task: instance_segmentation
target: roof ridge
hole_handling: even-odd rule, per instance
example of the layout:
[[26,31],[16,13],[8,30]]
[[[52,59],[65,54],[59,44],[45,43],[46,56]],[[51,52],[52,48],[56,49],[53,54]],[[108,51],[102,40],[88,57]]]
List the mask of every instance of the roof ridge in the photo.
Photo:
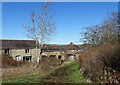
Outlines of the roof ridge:
[[20,40],[8,39],[0,39],[0,41],[36,41],[34,40]]

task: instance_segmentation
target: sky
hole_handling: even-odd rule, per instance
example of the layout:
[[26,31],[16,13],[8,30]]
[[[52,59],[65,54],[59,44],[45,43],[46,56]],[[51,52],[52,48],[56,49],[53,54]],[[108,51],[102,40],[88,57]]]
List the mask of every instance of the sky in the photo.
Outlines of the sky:
[[119,2],[119,0],[0,0],[3,2],[44,2],[48,1],[53,2]]
[[[118,11],[118,3],[116,2],[51,2],[50,5],[50,14],[52,14],[56,27],[55,33],[52,35],[50,39],[47,43],[52,44],[68,44],[71,42],[72,42],[76,44],[80,44],[82,42],[79,42],[79,41],[81,37],[80,33],[82,33],[84,32],[84,28],[87,27],[94,25],[100,24],[107,16],[108,18],[108,14],[112,12]],[[2,5],[2,37],[0,36],[1,39],[9,39],[24,40],[29,39],[26,34],[27,33],[23,26],[25,24],[29,25],[30,24],[31,12],[33,10],[35,10],[35,14],[36,13],[40,12],[41,8],[44,3],[42,2],[3,2]]]

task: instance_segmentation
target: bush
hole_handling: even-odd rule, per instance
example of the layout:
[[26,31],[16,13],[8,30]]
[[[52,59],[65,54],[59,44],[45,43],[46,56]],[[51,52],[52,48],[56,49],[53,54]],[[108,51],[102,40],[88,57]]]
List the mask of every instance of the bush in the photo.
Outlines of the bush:
[[2,65],[0,66],[5,67],[13,67],[20,66],[24,64],[26,64],[26,62],[13,60],[10,56],[2,55],[1,59],[2,63]]
[[43,70],[46,70],[52,67],[59,66],[61,63],[61,61],[54,57],[55,56],[51,57],[45,56],[41,58],[41,60],[40,65]]
[[95,81],[93,82],[100,81],[104,78],[102,77],[106,77],[106,75],[108,79],[108,75],[116,71],[118,71],[119,73],[120,69],[120,54],[119,49],[120,51],[120,45],[100,45],[100,46],[89,48],[88,48],[83,52],[85,53],[80,54],[79,60],[81,67],[80,71],[81,69],[81,71],[84,75],[85,76],[89,78],[91,79],[89,80]]

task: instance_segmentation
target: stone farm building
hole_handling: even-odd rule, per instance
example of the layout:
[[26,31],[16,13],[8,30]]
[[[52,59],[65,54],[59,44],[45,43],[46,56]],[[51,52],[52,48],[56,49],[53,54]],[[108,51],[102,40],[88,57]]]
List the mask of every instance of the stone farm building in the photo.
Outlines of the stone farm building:
[[[3,55],[10,55],[14,60],[21,61],[37,61],[38,59],[39,54],[38,56],[39,53],[40,55],[39,51],[41,50],[37,49],[36,48],[36,41],[34,40],[0,40],[0,51],[1,49],[0,54]],[[78,54],[80,50],[79,46],[72,43],[65,45],[49,44],[44,44],[42,48],[42,57],[52,57],[63,60],[71,60],[71,61],[76,59],[78,56],[77,52]]]

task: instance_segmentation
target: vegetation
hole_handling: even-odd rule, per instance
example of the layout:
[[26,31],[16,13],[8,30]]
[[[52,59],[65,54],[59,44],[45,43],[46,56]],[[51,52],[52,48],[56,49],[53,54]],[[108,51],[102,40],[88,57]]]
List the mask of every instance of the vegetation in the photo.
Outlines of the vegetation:
[[111,13],[111,16],[104,20],[104,21],[101,25],[97,25],[92,27],[88,27],[85,33],[84,32],[83,40],[85,43],[83,44],[88,44],[88,45],[82,54],[80,54],[79,61],[81,66],[80,70],[83,74],[83,75],[89,79],[94,82],[114,83],[120,83],[120,52],[119,54],[120,46],[119,42],[120,38],[120,30],[118,20],[118,14],[116,11],[115,13]]
[[[37,69],[35,68],[34,70],[33,66],[34,68],[33,64],[32,64],[28,66],[24,65],[24,69],[23,67],[19,68],[21,67],[17,68],[19,67],[13,68],[4,68],[3,71],[3,80],[2,78],[3,83],[81,83],[86,82],[86,80],[81,73],[80,74],[78,67],[79,69],[79,63],[75,62],[70,62],[72,63],[68,63],[61,66],[50,68],[46,70],[42,70],[42,69],[38,67]],[[25,68],[28,67],[30,68]],[[6,72],[8,72],[9,70],[9,73]],[[18,71],[19,69],[19,73]],[[5,74],[6,73],[6,76]]]
[[83,33],[83,37],[82,41],[87,44],[97,45],[102,44],[114,44],[118,43],[118,40],[120,40],[119,37],[120,39],[119,35],[120,37],[120,30],[118,20],[118,13],[117,12],[113,12],[113,14],[112,12],[109,18],[108,16],[108,18],[104,20],[102,24],[89,27],[87,27],[85,32]]
[[85,78],[83,76],[79,71],[79,63],[75,62],[72,62],[68,64],[65,64],[59,68],[54,71],[54,72],[49,75],[45,76],[41,81],[43,81],[45,83],[81,83],[85,82],[83,83],[87,82]]
[[70,67],[67,69],[67,73],[70,75],[67,75],[67,79],[75,83],[86,83],[87,82],[83,75],[79,72],[79,63],[77,62],[71,62],[68,66]]
[[[72,62],[68,64],[64,64],[59,61],[56,60],[51,58],[41,58],[41,56],[37,55],[35,55],[41,59],[41,61],[39,65],[32,63],[28,64],[24,62],[17,62],[14,60],[10,58],[6,59],[5,57],[1,60],[3,60],[3,67],[7,67],[3,69],[3,75],[2,77],[3,83],[86,83],[88,79],[90,83],[91,82],[115,83],[119,84],[120,82],[120,51],[119,53],[120,47],[120,29],[118,19],[119,13],[113,12],[115,13],[111,13],[110,17],[109,17],[102,22],[102,24],[89,27],[87,27],[85,32],[83,34],[83,41],[85,46],[85,43],[87,47],[85,47],[84,52],[80,54],[79,60],[79,64],[76,62]],[[54,22],[52,21],[52,17],[51,17],[47,15],[48,9],[48,3],[46,3],[40,15],[42,15],[36,17],[34,11],[32,11],[32,14],[31,19],[32,23],[31,26],[25,26],[26,29],[29,37],[36,40],[36,49],[37,51],[38,41],[41,45],[40,50],[40,55],[42,53],[41,48],[43,43],[49,36],[55,30],[54,27]],[[7,68],[10,66],[12,68]],[[39,52],[35,53],[38,54],[38,53]],[[64,66],[59,66],[62,65]]]
[[3,73],[2,78],[2,82],[5,83],[42,83],[40,81],[44,76],[48,75],[54,71],[54,70],[58,68],[59,67],[55,67],[49,68],[51,67],[46,67],[46,69],[43,69],[43,66],[41,66],[37,67],[39,66],[35,64],[37,63],[28,63],[30,64],[25,64],[21,66],[17,67],[5,68],[2,69]]
[[109,46],[111,45],[100,45],[102,46],[86,49],[85,52],[82,54],[81,54],[79,59],[81,67],[81,71],[84,75],[85,76],[91,80],[95,82],[98,82],[96,81],[101,82],[105,77],[105,82],[110,82],[109,80],[110,76],[114,76],[112,75],[115,71],[116,72],[120,71],[120,61],[119,63],[120,59],[120,54],[118,50],[120,50],[120,46],[118,45],[114,46],[114,45]]
[[19,61],[17,62],[16,60],[12,59],[12,57],[8,55],[1,55],[0,57],[2,58],[0,60],[2,60],[2,65],[0,65],[4,68],[13,67],[20,66],[28,63],[23,61]]
[[40,52],[38,52],[36,53],[36,57],[38,57],[38,62],[39,62],[41,58],[42,50],[41,49],[44,43],[48,40],[50,40],[50,36],[53,32],[54,34],[55,28],[55,24],[53,20],[53,18],[49,13],[49,5],[47,1],[43,6],[40,12],[38,12],[38,15],[34,13],[36,12],[32,11],[31,18],[32,24],[28,25],[24,25],[24,29],[25,28],[27,32],[27,36],[32,39],[36,40],[36,49],[37,51],[38,47],[40,48]]
[[[43,76],[47,75],[47,72],[42,72],[44,71],[40,70],[40,73],[36,73],[38,72],[34,73],[36,72],[31,73],[22,75],[21,76],[19,75],[18,77],[4,78],[3,77],[3,81],[2,79],[3,83],[39,83]],[[49,71],[48,73],[50,73]]]

